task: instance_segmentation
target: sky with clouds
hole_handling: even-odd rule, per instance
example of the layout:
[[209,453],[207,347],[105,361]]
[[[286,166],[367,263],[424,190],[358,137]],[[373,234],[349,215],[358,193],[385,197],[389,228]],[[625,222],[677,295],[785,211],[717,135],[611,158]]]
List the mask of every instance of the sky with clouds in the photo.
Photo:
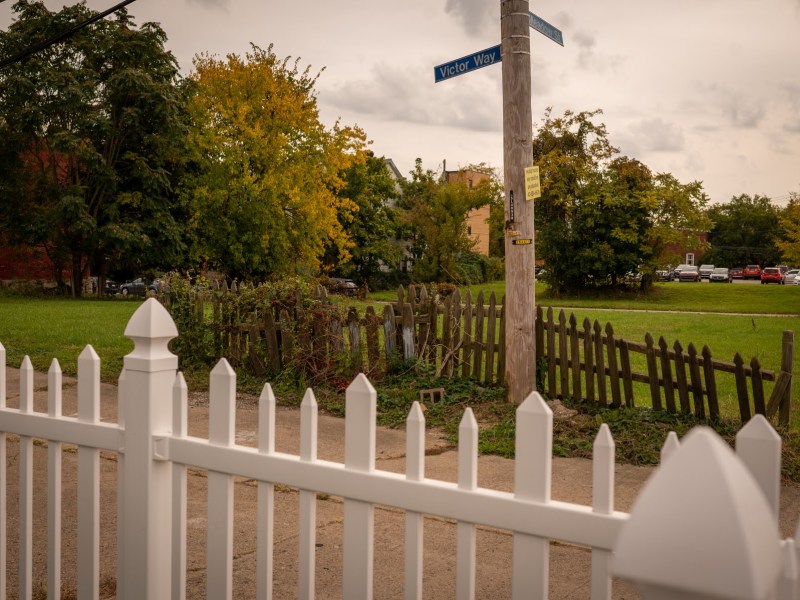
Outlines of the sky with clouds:
[[[529,9],[563,31],[564,48],[531,29],[532,105],[535,127],[550,106],[556,116],[571,111],[602,109],[610,140],[625,155],[641,160],[655,172],[670,172],[683,182],[701,180],[713,203],[722,203],[741,193],[766,195],[783,204],[800,186],[800,0],[672,0],[668,2],[569,0],[536,0]],[[500,44],[500,0],[405,0],[399,3],[364,0],[273,2],[262,0],[138,0],[127,7],[138,23],[158,21],[169,36],[168,45],[186,74],[192,69],[192,56],[205,51],[221,56],[248,51],[250,42],[266,48],[271,42],[276,55],[297,58],[315,72],[324,69],[316,85],[322,121],[356,124],[364,129],[376,154],[392,158],[405,175],[419,156],[425,168],[438,170],[446,159],[448,170],[480,161],[503,170],[501,65],[495,65],[434,84],[434,66]],[[10,25],[12,0],[0,3],[0,28]],[[117,0],[86,0],[97,11],[113,6]],[[70,0],[46,0],[45,4],[54,11]]]

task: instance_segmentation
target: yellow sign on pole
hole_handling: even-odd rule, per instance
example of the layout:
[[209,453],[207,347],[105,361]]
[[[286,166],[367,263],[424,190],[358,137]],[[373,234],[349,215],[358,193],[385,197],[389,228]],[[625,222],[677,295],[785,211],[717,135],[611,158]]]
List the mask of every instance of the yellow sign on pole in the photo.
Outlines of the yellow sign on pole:
[[539,166],[533,166],[525,168],[526,198],[529,201],[541,197],[541,191],[539,170]]

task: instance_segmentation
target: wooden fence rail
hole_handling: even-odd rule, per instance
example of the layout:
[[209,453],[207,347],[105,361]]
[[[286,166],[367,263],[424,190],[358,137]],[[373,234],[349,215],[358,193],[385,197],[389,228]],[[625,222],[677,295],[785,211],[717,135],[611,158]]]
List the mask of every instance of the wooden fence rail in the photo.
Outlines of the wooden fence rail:
[[[314,380],[338,373],[347,377],[362,371],[376,378],[395,361],[415,361],[434,367],[436,375],[469,377],[482,382],[503,384],[505,368],[505,334],[503,304],[493,292],[487,299],[481,291],[474,300],[468,291],[462,300],[458,290],[443,298],[429,296],[427,288],[399,287],[396,301],[384,305],[381,315],[370,305],[362,317],[351,307],[344,316],[325,300],[327,294],[320,288],[317,293],[323,308],[295,312],[266,309],[245,314],[223,301],[224,295],[237,292],[226,289],[207,295],[197,294],[194,314],[212,329],[217,356],[227,356],[231,364],[259,375],[275,374],[288,367],[298,368]],[[538,387],[551,398],[579,398],[607,407],[645,405],[672,413],[679,412],[713,420],[720,417],[718,377],[732,375],[742,423],[747,422],[753,414],[762,414],[784,425],[790,421],[794,332],[783,333],[781,366],[776,370],[763,369],[756,357],[747,362],[738,352],[730,363],[714,357],[709,347],[683,346],[677,339],[671,346],[662,335],[657,341],[647,332],[642,343],[617,337],[612,325],[586,319],[579,323],[575,315],[536,307],[536,362],[539,374]],[[204,306],[210,302],[214,307],[207,311]]]

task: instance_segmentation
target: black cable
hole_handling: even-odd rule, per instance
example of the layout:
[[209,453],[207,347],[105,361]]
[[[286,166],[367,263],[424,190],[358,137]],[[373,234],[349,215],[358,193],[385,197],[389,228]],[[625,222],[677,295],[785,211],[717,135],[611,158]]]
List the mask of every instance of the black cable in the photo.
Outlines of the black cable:
[[59,34],[44,41],[34,45],[6,59],[0,61],[0,69],[21,61],[29,56],[61,41],[74,34],[83,28],[134,2],[136,0],[124,0],[115,6],[93,16],[86,20]]

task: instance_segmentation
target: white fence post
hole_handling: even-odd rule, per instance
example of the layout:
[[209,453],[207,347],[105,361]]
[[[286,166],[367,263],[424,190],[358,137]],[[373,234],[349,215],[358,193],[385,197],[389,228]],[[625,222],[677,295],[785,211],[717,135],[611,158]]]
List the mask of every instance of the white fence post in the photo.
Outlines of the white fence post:
[[778,531],[773,512],[759,486],[743,463],[723,440],[711,428],[697,427],[688,433],[682,442],[655,471],[634,504],[629,521],[623,527],[616,544],[614,573],[639,583],[647,599],[679,598],[690,599],[708,598],[766,599],[776,592],[779,578],[783,568]]
[[125,479],[123,500],[125,509],[122,521],[118,526],[122,528],[121,543],[124,595],[129,600],[148,598],[169,598],[171,591],[171,552],[172,490],[171,465],[162,454],[165,440],[172,430],[172,389],[175,381],[178,358],[168,350],[168,342],[178,334],[177,329],[167,310],[151,297],[137,309],[126,327],[125,335],[134,342],[134,350],[124,358],[124,464],[121,476]]

